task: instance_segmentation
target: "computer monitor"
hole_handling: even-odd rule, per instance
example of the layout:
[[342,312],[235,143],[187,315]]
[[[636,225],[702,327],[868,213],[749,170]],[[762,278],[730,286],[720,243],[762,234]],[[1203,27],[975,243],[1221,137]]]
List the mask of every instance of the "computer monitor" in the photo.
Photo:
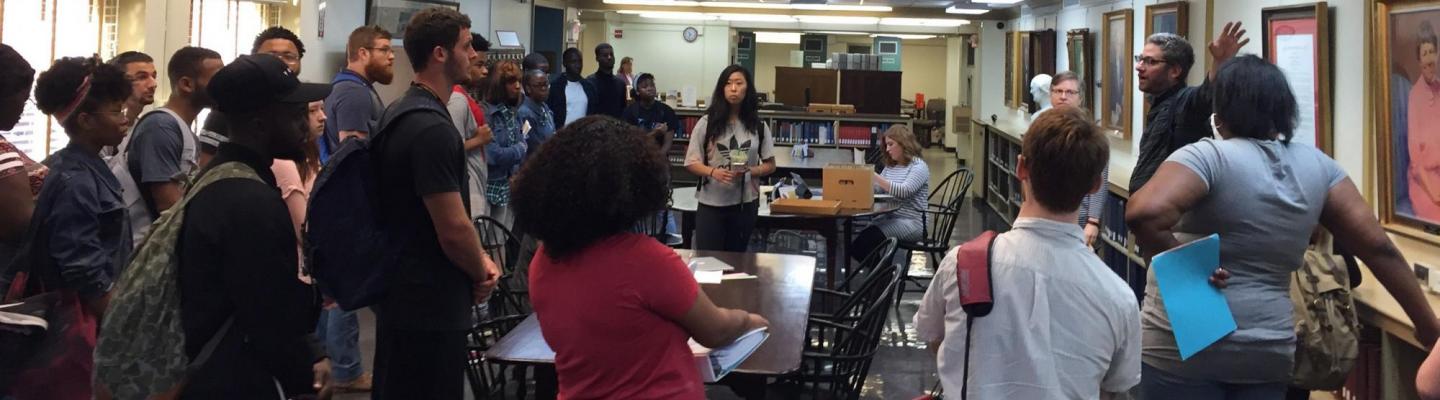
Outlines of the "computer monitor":
[[520,39],[518,38],[518,34],[514,31],[496,30],[496,40],[501,47],[521,47]]

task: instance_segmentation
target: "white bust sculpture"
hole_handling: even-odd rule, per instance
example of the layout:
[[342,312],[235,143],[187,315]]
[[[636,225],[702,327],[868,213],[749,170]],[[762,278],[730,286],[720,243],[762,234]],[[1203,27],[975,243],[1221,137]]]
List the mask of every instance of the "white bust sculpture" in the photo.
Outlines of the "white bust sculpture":
[[1049,74],[1039,74],[1032,78],[1030,82],[1030,92],[1039,108],[1038,110],[1031,110],[1038,114],[1039,111],[1045,110],[1051,107],[1050,95],[1052,78]]

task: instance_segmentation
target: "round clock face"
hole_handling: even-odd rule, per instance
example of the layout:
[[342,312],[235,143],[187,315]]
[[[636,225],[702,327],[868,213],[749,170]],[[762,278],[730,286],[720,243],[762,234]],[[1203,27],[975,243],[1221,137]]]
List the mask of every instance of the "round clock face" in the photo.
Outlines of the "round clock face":
[[683,37],[685,41],[690,42],[694,42],[698,37],[698,30],[693,27],[686,27],[683,32]]

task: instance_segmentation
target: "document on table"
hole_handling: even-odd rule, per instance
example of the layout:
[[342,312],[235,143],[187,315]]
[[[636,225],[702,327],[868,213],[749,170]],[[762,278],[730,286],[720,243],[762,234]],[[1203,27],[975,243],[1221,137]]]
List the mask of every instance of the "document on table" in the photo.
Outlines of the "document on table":
[[1226,299],[1219,289],[1209,283],[1209,278],[1219,266],[1219,235],[1213,234],[1162,253],[1153,257],[1151,267],[1154,271],[1159,291],[1173,331],[1181,359],[1185,360],[1237,329]]
[[729,345],[714,349],[710,349],[703,346],[691,339],[689,343],[695,359],[696,368],[700,373],[702,380],[707,383],[712,383],[720,380],[746,360],[769,337],[768,328],[761,327],[748,332],[737,339]]

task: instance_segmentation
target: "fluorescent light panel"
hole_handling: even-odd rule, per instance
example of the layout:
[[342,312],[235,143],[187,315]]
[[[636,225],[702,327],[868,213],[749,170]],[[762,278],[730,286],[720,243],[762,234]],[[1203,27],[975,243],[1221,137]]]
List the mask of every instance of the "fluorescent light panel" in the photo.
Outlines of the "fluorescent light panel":
[[954,6],[951,6],[946,8],[945,12],[949,14],[979,15],[987,13],[991,10],[985,9],[959,8]]
[[917,40],[930,39],[935,37],[938,35],[930,35],[908,34],[871,34],[870,37],[892,37],[904,40]]
[[604,4],[628,5],[668,6],[681,7],[732,8],[767,9],[807,10],[822,11],[847,11],[870,12],[892,12],[892,7],[886,6],[858,5],[799,4],[769,3],[727,2],[723,1],[713,2],[703,2],[684,0],[604,0]]
[[1024,0],[971,0],[972,3],[998,4],[1014,4],[1022,2]]
[[795,21],[795,17],[787,15],[763,14],[707,14],[709,15],[718,16],[720,20],[732,21],[755,22],[776,22],[789,23]]
[[805,23],[834,24],[845,24],[872,25],[878,22],[880,18],[872,17],[857,17],[835,16],[827,16],[802,15],[796,17],[800,22]]
[[882,18],[878,23],[882,25],[899,26],[917,26],[940,27],[956,27],[968,24],[969,20],[955,19],[910,18]]
[[866,32],[840,31],[808,31],[805,33],[815,34],[838,35],[855,35],[859,36],[870,35]]

